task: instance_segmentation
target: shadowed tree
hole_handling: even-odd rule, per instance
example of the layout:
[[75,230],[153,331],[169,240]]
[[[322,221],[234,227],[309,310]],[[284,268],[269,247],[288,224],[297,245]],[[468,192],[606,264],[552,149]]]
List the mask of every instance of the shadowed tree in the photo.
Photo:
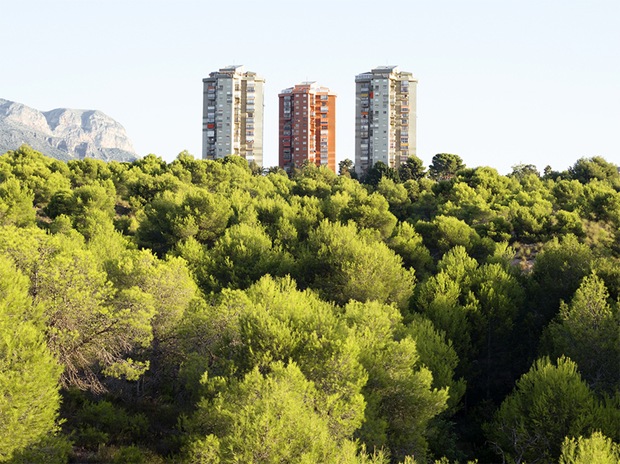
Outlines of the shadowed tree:
[[594,390],[612,393],[617,388],[620,377],[620,318],[616,307],[614,311],[608,302],[609,295],[602,280],[594,273],[584,279],[568,305],[562,301],[558,318],[551,323],[546,331],[547,343],[551,345],[548,350],[552,356],[566,355],[576,362],[583,377]]
[[347,177],[352,178],[356,178],[354,166],[354,162],[350,159],[346,158],[347,159],[341,160],[338,164],[338,175]]
[[540,174],[538,170],[535,165],[531,164],[518,164],[513,166],[512,167],[512,171],[509,175],[518,179],[521,179],[529,175],[533,175],[540,178]]
[[620,174],[617,166],[607,161],[599,155],[591,158],[580,158],[568,171],[572,179],[575,179],[585,184],[594,179],[604,181],[608,181],[615,189],[620,189]]
[[433,156],[431,165],[429,167],[429,177],[436,180],[451,180],[456,174],[456,172],[465,167],[465,165],[460,157],[455,154],[441,153]]
[[575,437],[592,431],[594,424],[595,399],[592,392],[577,371],[577,365],[569,359],[561,357],[554,366],[547,357],[536,361],[530,370],[519,379],[513,392],[504,401],[495,415],[494,421],[486,426],[486,434],[503,459],[518,462],[556,463],[559,458],[564,437]]
[[398,171],[391,167],[380,161],[378,161],[370,168],[362,178],[362,183],[375,187],[378,185],[382,178],[386,177],[393,180],[398,180]]
[[401,182],[404,182],[408,180],[418,180],[426,176],[426,171],[424,167],[423,162],[421,159],[414,155],[407,157],[406,162],[400,165],[398,169],[398,176]]

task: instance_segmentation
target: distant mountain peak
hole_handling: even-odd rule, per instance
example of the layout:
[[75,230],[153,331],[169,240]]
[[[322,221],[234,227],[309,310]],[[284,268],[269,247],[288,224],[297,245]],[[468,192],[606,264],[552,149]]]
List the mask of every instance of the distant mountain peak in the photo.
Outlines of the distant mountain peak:
[[123,126],[99,110],[88,110],[59,108],[43,112],[19,103],[0,98],[0,154],[16,149],[23,144],[27,144],[46,155],[65,160],[89,157],[106,160],[131,161],[138,158]]

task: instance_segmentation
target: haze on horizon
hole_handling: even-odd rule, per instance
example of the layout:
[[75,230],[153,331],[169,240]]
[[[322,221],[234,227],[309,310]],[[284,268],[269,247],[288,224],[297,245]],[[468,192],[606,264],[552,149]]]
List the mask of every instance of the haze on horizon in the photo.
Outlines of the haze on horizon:
[[418,78],[418,154],[427,165],[438,152],[457,153],[468,166],[489,165],[506,174],[519,162],[563,170],[582,157],[599,156],[620,165],[620,48],[620,3],[614,0],[497,2],[490,0],[387,1],[381,2],[339,0],[307,2],[241,0],[214,5],[193,0],[172,1],[24,0],[2,4],[4,23],[0,31],[0,47],[4,71],[0,76],[0,97],[44,110],[60,107],[98,109],[122,123],[140,155],[155,153],[169,162],[185,149],[199,158],[201,151],[202,78],[228,64],[242,64],[265,77],[265,167],[277,164],[277,94],[285,88],[307,80],[319,82],[337,93],[337,160],[354,157],[354,76],[378,65],[394,64]]

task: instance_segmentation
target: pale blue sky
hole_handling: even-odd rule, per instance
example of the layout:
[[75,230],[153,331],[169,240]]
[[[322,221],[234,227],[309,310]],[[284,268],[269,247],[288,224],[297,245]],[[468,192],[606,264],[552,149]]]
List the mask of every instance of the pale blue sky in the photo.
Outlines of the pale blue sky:
[[440,152],[458,153],[468,166],[490,165],[507,174],[516,163],[532,163],[541,170],[548,164],[561,171],[580,158],[598,155],[620,165],[620,0],[410,0],[252,1],[62,0],[56,1],[0,0],[0,98],[18,101],[41,110],[62,107],[100,109],[123,124],[140,155],[155,153],[170,162],[184,148],[199,158],[201,151],[202,77],[228,64],[241,64],[265,77],[265,166],[277,165],[277,95],[280,90],[305,80],[314,80],[337,92],[337,160],[354,157],[354,76],[378,65],[396,65],[418,77],[418,154],[428,165],[433,155]]

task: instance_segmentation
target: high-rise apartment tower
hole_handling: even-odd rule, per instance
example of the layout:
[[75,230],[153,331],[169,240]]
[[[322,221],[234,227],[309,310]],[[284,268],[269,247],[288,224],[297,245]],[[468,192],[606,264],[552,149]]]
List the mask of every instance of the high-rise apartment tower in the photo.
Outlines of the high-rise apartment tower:
[[295,167],[300,167],[305,161],[310,162],[318,166],[325,165],[335,173],[336,167],[336,95],[327,88],[318,86],[315,82],[305,82],[282,91],[279,95],[279,166],[289,172]]
[[381,66],[356,76],[356,94],[355,167],[357,174],[363,174],[377,162],[381,161],[391,167],[396,168],[410,156],[416,154],[416,92],[417,80],[408,72],[400,72],[397,66]]
[[249,162],[254,161],[262,168],[263,162],[263,124],[264,102],[264,79],[253,72],[246,72],[242,66],[230,66],[211,73],[209,78],[203,78],[203,134],[202,155],[203,159],[219,159],[231,154],[242,156]]

